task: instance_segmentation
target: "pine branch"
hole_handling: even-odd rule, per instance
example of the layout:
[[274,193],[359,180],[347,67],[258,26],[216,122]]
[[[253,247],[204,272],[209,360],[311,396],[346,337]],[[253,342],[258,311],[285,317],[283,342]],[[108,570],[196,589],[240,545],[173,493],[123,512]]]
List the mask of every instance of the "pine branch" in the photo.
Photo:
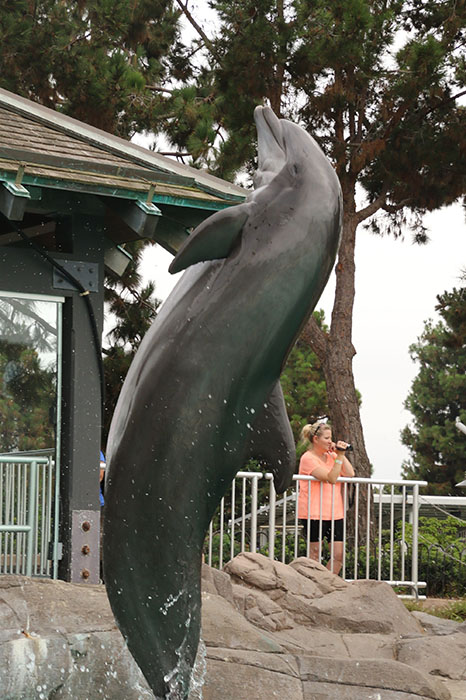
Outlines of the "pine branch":
[[300,337],[315,353],[321,362],[327,352],[328,336],[318,325],[313,315],[312,314],[302,331]]
[[225,143],[225,139],[221,132],[223,125],[224,124],[220,123],[217,128],[215,132],[215,136],[220,138],[223,143]]
[[404,199],[396,205],[391,205],[387,203],[383,204],[381,208],[388,213],[395,213],[401,209],[409,204],[411,200],[409,199]]
[[23,315],[31,318],[38,323],[39,326],[46,332],[52,335],[56,336],[57,332],[55,328],[45,321],[42,317],[35,313],[31,307],[25,304],[18,300],[9,298],[8,303],[17,311]]
[[466,90],[452,96],[447,99],[443,100],[436,105],[430,108],[423,111],[418,117],[418,119],[422,119],[429,114],[438,109],[460,98],[466,94]]
[[151,304],[145,300],[137,289],[129,285],[127,288],[128,291],[138,303],[155,313],[157,312],[157,307]]
[[172,90],[165,88],[153,85],[145,85],[145,89],[147,89],[159,92],[163,92],[171,95],[175,92]]
[[166,152],[158,151],[158,154],[163,156],[170,157],[179,157],[183,158],[184,157],[188,157],[192,156],[192,154],[188,152]]
[[[432,106],[426,107],[420,111],[409,115],[409,109],[413,106],[414,100],[404,101],[398,108],[392,118],[388,123],[381,137],[369,140],[369,131],[365,139],[355,151],[350,160],[350,172],[358,174],[362,171],[369,161],[374,158],[374,149],[381,150],[385,144],[389,141],[391,135],[395,129],[402,121],[404,116],[408,111],[408,115],[404,123],[404,129],[408,124],[411,128],[414,123],[418,123],[424,120],[428,115],[460,98],[466,94],[465,90],[439,102]],[[367,209],[370,210],[374,202],[370,206],[358,213],[363,216],[358,220],[360,221],[374,213],[373,211],[367,215],[363,215]]]
[[364,220],[371,216],[386,205],[386,189],[384,189],[380,195],[372,202],[361,210],[357,211],[355,215],[358,225]]
[[77,36],[73,39],[69,41],[69,43],[61,50],[65,51],[69,50],[74,44],[79,42],[85,40],[89,39],[91,36],[91,30],[88,31],[88,32],[83,35],[79,35]]
[[170,113],[159,115],[157,115],[157,119],[160,123],[163,120],[167,120],[176,118],[177,116],[178,118],[178,113],[176,112],[172,112]]
[[186,56],[186,60],[189,61],[190,61],[191,58],[203,48],[203,45],[201,44],[195,48],[188,54]]
[[175,0],[188,20],[203,40],[206,46],[212,54],[217,60],[220,64],[220,59],[218,53],[217,53],[213,44],[200,26],[196,21],[193,16],[189,10],[187,1],[183,4],[182,0]]

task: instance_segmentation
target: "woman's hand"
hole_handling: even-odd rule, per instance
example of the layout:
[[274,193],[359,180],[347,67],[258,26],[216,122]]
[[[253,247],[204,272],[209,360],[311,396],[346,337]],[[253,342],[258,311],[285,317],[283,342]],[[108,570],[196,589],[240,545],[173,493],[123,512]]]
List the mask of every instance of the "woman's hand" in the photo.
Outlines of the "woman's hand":
[[336,443],[335,448],[337,452],[345,452],[349,444],[341,440]]
[[329,449],[325,454],[328,455],[334,459],[338,456],[337,455],[336,447],[335,443],[332,443]]
[[347,477],[354,477],[355,475],[354,469],[350,461],[345,457],[345,452],[349,444],[343,441],[338,441],[335,446],[336,452],[336,463],[339,464],[341,471],[341,475]]

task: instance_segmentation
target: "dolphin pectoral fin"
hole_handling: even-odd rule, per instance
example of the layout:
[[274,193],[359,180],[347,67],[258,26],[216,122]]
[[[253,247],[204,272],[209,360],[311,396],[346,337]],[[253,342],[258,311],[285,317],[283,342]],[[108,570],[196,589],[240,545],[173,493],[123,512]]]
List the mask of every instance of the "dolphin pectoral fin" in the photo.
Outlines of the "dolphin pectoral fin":
[[249,206],[244,203],[215,213],[199,225],[189,237],[180,249],[169,267],[169,272],[173,274],[183,270],[192,265],[199,262],[218,259],[227,257],[240,233],[249,215]]
[[292,484],[292,477],[296,467],[296,451],[294,439],[287,413],[282,389],[279,381],[277,381],[268,399],[265,403],[263,410],[254,423],[252,436],[248,447],[247,456],[265,462],[273,474],[276,493],[282,493]]

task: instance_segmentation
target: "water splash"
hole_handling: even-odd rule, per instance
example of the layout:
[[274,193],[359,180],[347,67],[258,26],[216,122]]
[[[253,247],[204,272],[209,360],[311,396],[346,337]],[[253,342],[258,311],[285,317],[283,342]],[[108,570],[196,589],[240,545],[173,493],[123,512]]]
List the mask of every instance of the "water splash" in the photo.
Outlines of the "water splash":
[[202,690],[205,680],[207,665],[206,661],[207,651],[206,646],[202,638],[200,638],[199,644],[195,661],[191,674],[190,687],[189,700],[202,700]]
[[200,639],[194,665],[192,669],[186,660],[186,653],[191,622],[191,615],[189,615],[185,623],[187,631],[185,636],[181,644],[175,652],[179,660],[177,664],[169,673],[164,676],[164,680],[169,687],[169,691],[164,700],[183,700],[189,697],[189,700],[202,700],[202,688],[205,682],[206,668],[206,647],[202,639]]
[[169,690],[165,700],[183,700],[187,695],[189,687],[190,669],[185,657],[185,653],[187,649],[189,628],[191,623],[191,616],[190,613],[185,623],[187,631],[180,646],[175,650],[179,660],[175,667],[163,677],[168,686]]
[[164,605],[160,608],[160,612],[164,615],[166,616],[168,612],[169,609],[178,601],[183,594],[183,589],[181,589],[178,594],[174,597],[171,593]]

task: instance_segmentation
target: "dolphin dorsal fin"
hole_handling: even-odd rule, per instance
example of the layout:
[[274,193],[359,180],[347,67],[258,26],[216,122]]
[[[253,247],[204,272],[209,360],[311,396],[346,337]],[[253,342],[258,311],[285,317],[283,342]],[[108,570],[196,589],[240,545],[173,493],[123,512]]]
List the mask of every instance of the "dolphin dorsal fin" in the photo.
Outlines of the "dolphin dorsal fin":
[[173,274],[185,269],[190,266],[199,262],[224,258],[228,256],[248,217],[248,206],[245,202],[241,204],[219,211],[209,217],[196,228],[177,253],[169,268],[169,272]]

